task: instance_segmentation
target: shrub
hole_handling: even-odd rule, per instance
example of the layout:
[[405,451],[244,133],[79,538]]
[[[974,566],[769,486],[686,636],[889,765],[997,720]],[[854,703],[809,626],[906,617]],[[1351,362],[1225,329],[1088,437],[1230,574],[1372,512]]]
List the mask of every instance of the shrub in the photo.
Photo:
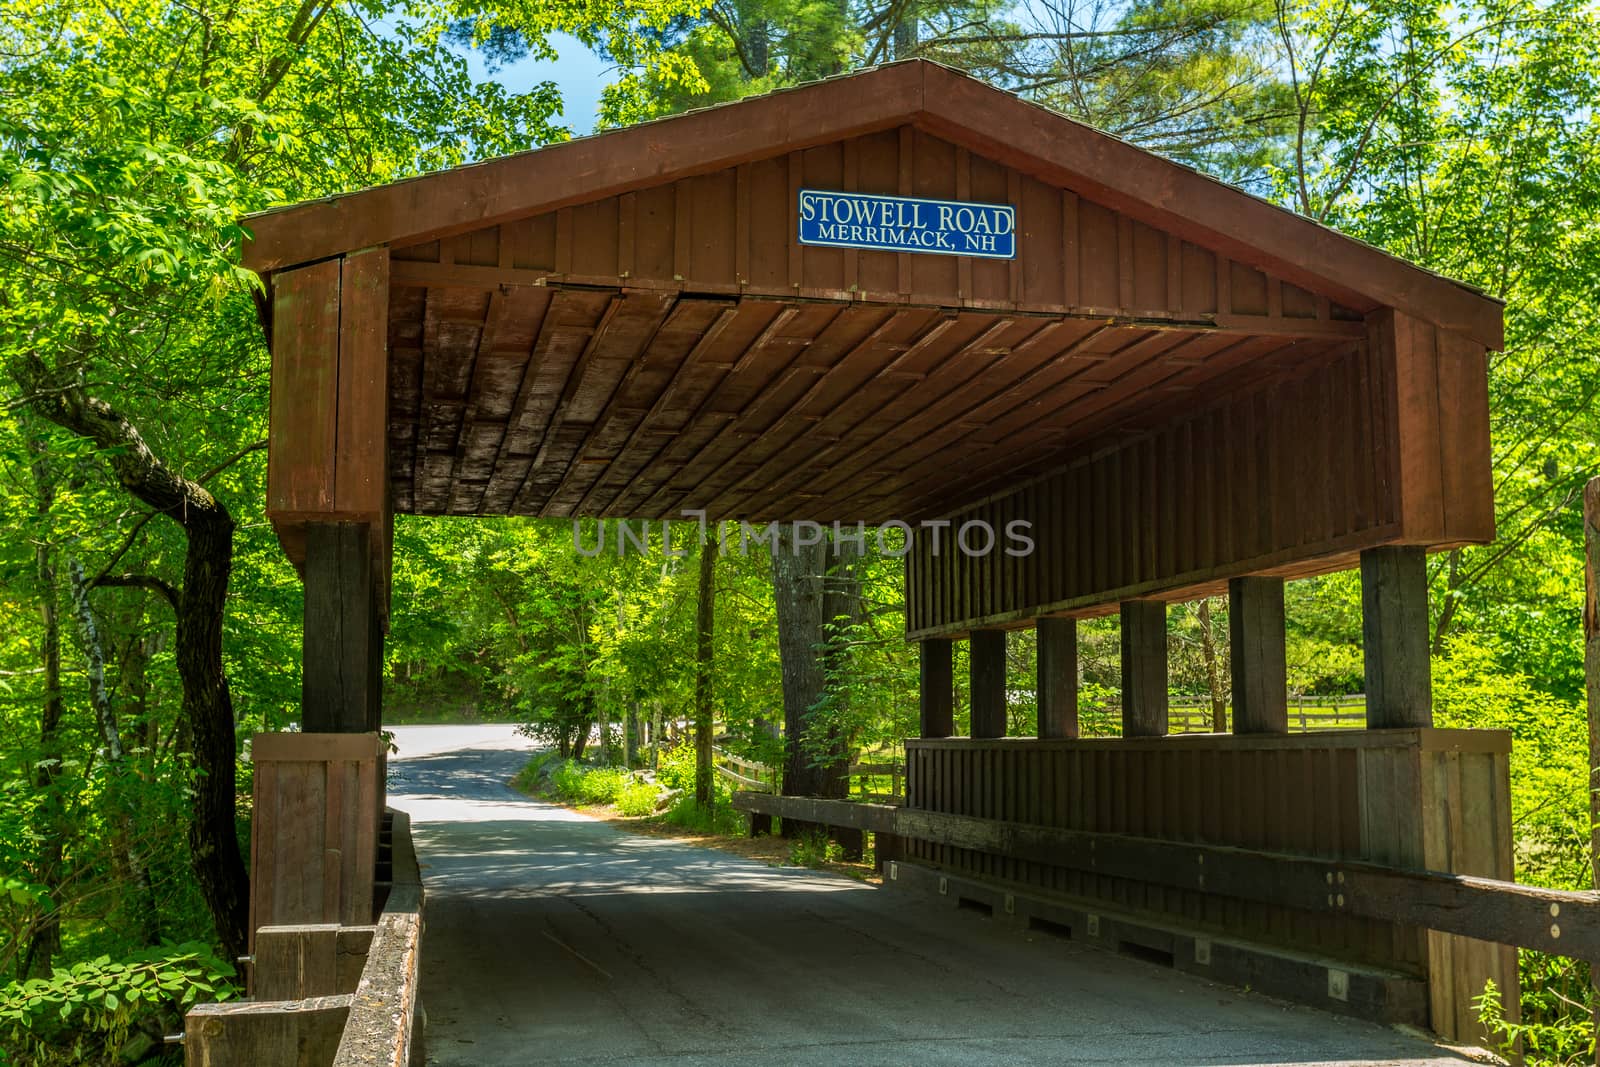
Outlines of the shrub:
[[652,815],[655,811],[658,800],[658,791],[656,786],[643,782],[632,782],[623,787],[615,801],[619,814],[632,817]]
[[560,758],[554,750],[534,754],[524,768],[513,778],[512,786],[525,793],[535,793],[540,791],[543,786],[543,779],[549,771],[549,766]]
[[825,834],[813,832],[792,839],[790,846],[790,864],[794,866],[817,867],[829,859],[829,842]]
[[628,781],[628,773],[618,768],[600,768],[581,773],[576,799],[589,804],[609,804],[614,802]]
[[693,793],[695,787],[696,755],[694,745],[687,740],[663,751],[659,753],[656,776],[658,781],[668,789],[677,789],[689,794]]
[[691,791],[677,798],[664,816],[666,822],[698,833],[742,836],[745,832],[745,817],[732,808],[724,796],[719,795],[716,803],[710,811],[700,808],[693,797],[691,780]]
[[575,762],[569,759],[562,762],[550,776],[550,792],[561,799],[576,800],[581,798],[583,786],[584,772]]
[[55,970],[51,977],[9,983],[0,988],[0,1041],[18,1063],[57,1064],[102,1062],[103,1050],[123,1047],[138,1026],[172,1026],[186,1008],[198,1001],[227,999],[232,990],[228,982],[235,970],[201,943],[163,946],[114,963],[108,955]]

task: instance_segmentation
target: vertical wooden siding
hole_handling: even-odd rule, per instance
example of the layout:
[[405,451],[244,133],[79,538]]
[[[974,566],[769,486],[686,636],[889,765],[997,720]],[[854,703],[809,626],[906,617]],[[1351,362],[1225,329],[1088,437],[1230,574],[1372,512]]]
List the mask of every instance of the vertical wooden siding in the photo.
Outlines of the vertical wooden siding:
[[1207,583],[1255,570],[1345,553],[1389,539],[1398,532],[1395,491],[1386,460],[1390,437],[1381,390],[1373,388],[1388,373],[1367,346],[1355,345],[1338,358],[1174,421],[1121,445],[1085,449],[1062,470],[999,498],[949,516],[953,529],[980,519],[1000,530],[1015,519],[1031,523],[1033,554],[1019,558],[1000,552],[973,558],[952,550],[949,536],[934,559],[930,536],[918,536],[907,558],[908,634],[958,633],[982,622],[1010,623],[1053,611],[1086,609],[1138,596]]
[[[1458,746],[1462,732],[1415,730],[1296,738],[1173,738],[1157,741],[1011,739],[987,742],[962,739],[907,741],[909,807],[1081,831],[1139,835],[1171,840],[1511,877],[1509,811],[1501,803],[1507,781],[1505,736],[1474,733]],[[1483,948],[1433,945],[1422,931],[1359,918],[1301,912],[915,841],[907,841],[905,858],[943,869],[1171,917],[1222,934],[1416,974],[1428,973],[1430,946],[1436,967],[1445,966],[1442,951],[1488,952]],[[1476,841],[1441,833],[1427,818],[1473,819]],[[1434,783],[1424,792],[1424,767]]]
[[[1097,313],[1193,320],[1212,317],[1300,321],[1359,320],[1366,309],[1351,309],[1205,249],[915,128],[906,126],[769,158],[396,251],[398,284],[414,279],[406,263],[462,267],[456,277],[470,282],[473,267],[509,268],[582,284],[681,288],[687,291]],[[795,242],[798,193],[803,188],[1012,204],[1017,208],[1017,257],[1014,261],[803,246]]]
[[1485,354],[1457,337],[1385,310],[1369,325],[1370,339],[1333,357],[1282,370],[1275,380],[1192,413],[1156,395],[1147,417],[1159,427],[1127,441],[1084,446],[1059,472],[950,516],[952,530],[979,519],[1002,531],[1014,519],[1031,522],[1035,553],[1022,559],[999,552],[974,558],[953,550],[947,534],[940,559],[932,559],[932,538],[919,535],[907,557],[908,636],[960,633],[977,626],[1014,624],[1050,612],[1087,611],[1129,598],[1194,590],[1248,573],[1310,574],[1350,565],[1357,550],[1391,542],[1435,546],[1493,539]]
[[333,734],[279,733],[255,735],[252,742],[254,777],[251,865],[250,935],[260,926],[305,923],[367,924],[372,921],[374,872],[382,794],[379,738],[373,733]]

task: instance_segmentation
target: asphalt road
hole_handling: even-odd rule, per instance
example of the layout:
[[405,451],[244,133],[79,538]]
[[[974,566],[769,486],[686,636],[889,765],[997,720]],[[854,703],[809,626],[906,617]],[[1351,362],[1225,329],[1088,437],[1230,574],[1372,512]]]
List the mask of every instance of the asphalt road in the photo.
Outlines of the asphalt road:
[[429,1063],[442,1067],[606,1063],[652,1065],[901,1065],[1120,1064],[1222,1067],[1235,1064],[1456,1065],[1466,1062],[1410,1035],[1258,997],[1094,949],[996,926],[981,916],[939,908],[836,876],[748,861],[722,853],[624,833],[565,809],[528,800],[505,785],[526,760],[530,746],[508,727],[396,727],[400,756],[391,763],[390,803],[412,813],[427,893],[422,986]]

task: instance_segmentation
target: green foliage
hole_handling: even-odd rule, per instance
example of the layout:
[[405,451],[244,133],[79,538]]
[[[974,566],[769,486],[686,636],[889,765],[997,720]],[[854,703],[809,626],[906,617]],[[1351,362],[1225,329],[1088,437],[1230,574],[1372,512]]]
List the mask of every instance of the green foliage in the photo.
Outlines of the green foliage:
[[665,823],[703,834],[716,834],[728,836],[741,836],[745,831],[745,817],[731,806],[730,799],[724,790],[719,790],[714,806],[709,810],[702,808],[696,804],[692,792],[677,797],[661,818]]
[[1506,1020],[1502,996],[1492,980],[1486,982],[1485,990],[1474,1002],[1486,1032],[1497,1037],[1499,1050],[1513,1057],[1520,1048],[1522,1061],[1533,1067],[1583,1067],[1594,1062],[1595,1038],[1592,1013],[1584,1001],[1593,994],[1587,982],[1588,966],[1574,961],[1560,960],[1537,953],[1522,954],[1537,957],[1532,968],[1524,957],[1520,975],[1523,984],[1522,1021],[1514,1023]]
[[695,783],[696,753],[694,745],[687,741],[662,750],[659,754],[656,775],[657,781],[668,789],[680,790],[692,795]]
[[819,867],[830,858],[829,851],[830,843],[825,833],[813,832],[791,838],[790,845],[789,863],[794,866],[811,867]]
[[587,771],[581,778],[578,799],[585,804],[609,804],[614,803],[628,782],[630,777],[626,771],[616,768],[598,768]]
[[120,1048],[134,1027],[147,1019],[159,1026],[171,1025],[187,1007],[198,1001],[227,1000],[232,994],[233,967],[214,956],[209,945],[192,943],[155,949],[115,962],[107,955],[57,969],[49,978],[35,978],[0,986],[0,1046],[19,1064],[49,1064],[103,1063],[104,1050]]
[[625,784],[616,796],[615,805],[619,814],[630,817],[648,816],[654,814],[659,800],[659,790],[654,784],[637,781]]

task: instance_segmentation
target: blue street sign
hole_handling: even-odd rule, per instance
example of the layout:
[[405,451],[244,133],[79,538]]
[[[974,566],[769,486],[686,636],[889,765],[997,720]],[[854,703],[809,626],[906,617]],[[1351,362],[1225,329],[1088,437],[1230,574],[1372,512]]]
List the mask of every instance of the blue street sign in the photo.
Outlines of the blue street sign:
[[997,259],[1015,259],[1015,207],[1008,205],[958,202],[802,189],[799,194],[799,242],[808,245],[888,251],[957,255]]

